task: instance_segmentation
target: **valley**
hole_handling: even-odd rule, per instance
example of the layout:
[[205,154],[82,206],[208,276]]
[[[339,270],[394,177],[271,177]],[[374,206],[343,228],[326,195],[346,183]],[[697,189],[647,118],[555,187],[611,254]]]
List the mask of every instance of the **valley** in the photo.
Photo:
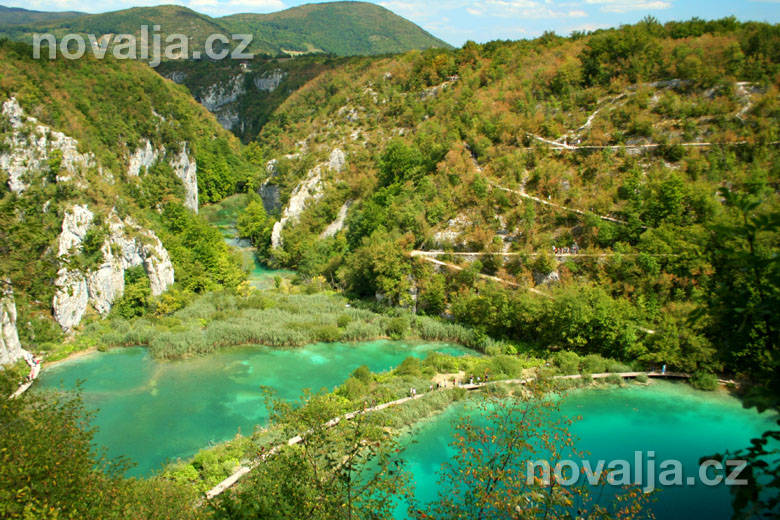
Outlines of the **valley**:
[[[210,16],[177,6],[140,7],[98,14],[0,10],[0,392],[27,390],[0,404],[0,513],[10,518],[131,518],[135,519],[366,518],[769,518],[776,514],[779,274],[780,26],[731,18],[661,22],[649,16],[634,24],[562,36],[549,32],[537,38],[450,45],[381,6],[362,2],[330,2],[295,7],[275,13]],[[144,60],[33,58],[31,33],[132,34],[144,23],[160,24],[164,35],[184,30],[197,45],[213,32],[251,32],[255,57],[247,60],[166,60],[153,69]],[[692,475],[703,461],[747,460],[745,485],[668,484],[656,494],[603,481],[563,484],[526,475],[527,460],[628,460],[636,450],[680,461]]]

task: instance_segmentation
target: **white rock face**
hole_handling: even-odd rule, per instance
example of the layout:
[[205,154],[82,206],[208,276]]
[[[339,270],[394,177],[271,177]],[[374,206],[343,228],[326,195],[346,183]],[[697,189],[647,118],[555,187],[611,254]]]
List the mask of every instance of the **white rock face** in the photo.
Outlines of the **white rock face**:
[[187,75],[185,72],[181,71],[176,71],[171,73],[166,77],[169,79],[174,82],[178,84],[183,84],[186,79]]
[[8,149],[0,155],[0,169],[7,171],[9,178],[8,184],[10,189],[19,194],[29,187],[28,175],[48,171],[50,167],[49,160],[53,151],[58,150],[62,152],[61,168],[56,180],[61,183],[70,180],[86,169],[95,165],[94,155],[90,154],[82,154],[78,152],[78,141],[45,125],[40,124],[36,118],[26,116],[16,99],[12,97],[4,102],[0,114],[10,124],[11,130],[4,143]]
[[127,172],[128,176],[135,177],[156,163],[158,159],[158,154],[156,150],[154,150],[149,140],[144,140],[142,146],[137,149],[129,158],[128,170]]
[[62,226],[62,230],[58,240],[58,256],[62,257],[69,254],[71,250],[80,246],[94,218],[94,214],[85,206],[75,204],[65,216]]
[[198,198],[197,169],[197,165],[194,159],[191,159],[188,153],[186,143],[183,144],[179,153],[170,163],[176,175],[183,183],[185,190],[185,206],[192,210],[193,212],[198,213],[198,207],[199,203]]
[[433,237],[437,244],[452,243],[458,243],[462,236],[471,225],[471,222],[466,215],[460,215],[455,218],[448,220],[446,229],[434,233]]
[[261,91],[272,92],[277,89],[287,74],[280,70],[274,70],[274,71],[266,73],[261,76],[256,77],[254,80],[255,87]]
[[328,163],[319,164],[309,171],[307,176],[293,191],[287,206],[283,210],[281,219],[273,225],[271,241],[274,249],[282,246],[282,232],[287,222],[297,220],[304,210],[308,202],[312,200],[316,202],[322,197],[322,178],[326,170],[338,172],[345,166],[346,157],[343,151],[337,148],[331,152]]
[[353,201],[349,200],[342,205],[335,220],[321,233],[320,238],[327,238],[332,237],[339,233],[344,227],[348,211]]
[[19,359],[27,353],[22,349],[16,325],[17,315],[12,288],[9,280],[5,280],[0,291],[0,366],[12,363]]
[[198,101],[210,111],[213,112],[227,104],[235,102],[239,97],[245,93],[244,82],[244,74],[239,74],[231,78],[226,82],[222,82],[213,84],[205,90],[203,94],[199,97]]
[[[178,178],[182,181],[185,191],[185,198],[184,205],[196,213],[198,212],[198,204],[197,165],[195,160],[190,157],[186,143],[181,143],[179,152],[167,161]],[[163,147],[159,149],[154,149],[148,140],[144,140],[139,148],[129,156],[127,175],[133,177],[138,176],[156,163],[163,157],[169,156],[170,152]]]
[[113,304],[124,293],[124,275],[127,268],[143,265],[150,280],[151,291],[154,296],[162,294],[174,281],[174,271],[169,255],[156,235],[150,230],[142,228],[130,218],[122,220],[113,211],[107,219],[108,235],[101,248],[103,262],[96,268],[87,272],[76,269],[70,269],[67,263],[70,256],[78,253],[84,238],[95,217],[86,206],[75,206],[65,215],[59,240],[59,254],[62,265],[55,283],[57,288],[53,301],[55,319],[65,331],[69,331],[79,324],[90,303],[102,316],[109,312]]
[[346,155],[340,148],[336,148],[331,152],[328,165],[331,170],[337,172],[341,172],[346,164]]
[[560,276],[557,270],[546,275],[542,273],[536,272],[533,273],[533,276],[535,284],[540,286],[543,285],[551,285],[556,283],[560,281]]

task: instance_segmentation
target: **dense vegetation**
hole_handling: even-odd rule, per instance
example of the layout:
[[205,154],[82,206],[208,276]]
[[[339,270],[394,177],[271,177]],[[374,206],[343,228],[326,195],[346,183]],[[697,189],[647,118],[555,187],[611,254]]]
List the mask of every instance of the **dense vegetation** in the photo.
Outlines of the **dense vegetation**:
[[[778,392],[778,176],[780,28],[726,19],[662,24],[648,18],[638,25],[562,38],[549,33],[534,41],[469,44],[458,50],[415,51],[402,56],[266,63],[290,71],[290,89],[266,100],[277,108],[243,105],[260,134],[244,148],[180,88],[138,63],[80,61],[34,62],[24,44],[0,43],[0,102],[13,95],[39,120],[76,137],[111,177],[97,170],[84,173],[89,191],[56,182],[57,161],[19,198],[0,183],[0,267],[15,285],[23,342],[41,352],[62,339],[47,315],[57,263],[53,246],[66,206],[77,201],[129,215],[158,232],[176,267],[177,285],[157,299],[150,296],[149,281],[138,268],[127,271],[125,292],[107,320],[89,322],[64,349],[145,344],[157,358],[179,358],[242,343],[287,347],[308,343],[406,337],[463,343],[490,354],[484,357],[409,359],[390,373],[372,374],[362,367],[333,392],[306,396],[298,406],[276,402],[272,425],[171,466],[161,478],[140,482],[120,478],[122,464],[104,461],[90,446],[91,436],[78,401],[33,394],[2,404],[1,470],[0,510],[9,517],[192,518],[387,517],[387,502],[376,501],[405,491],[391,436],[400,428],[463,397],[459,390],[436,392],[403,408],[328,430],[322,422],[346,411],[406,396],[410,387],[426,388],[434,378],[489,373],[494,379],[560,374],[616,372],[660,366],[693,373],[692,384],[714,388],[717,372],[742,380],[754,404],[776,408]],[[283,205],[297,186],[338,147],[348,154],[344,169],[321,167],[320,191],[284,229],[282,248],[270,248],[271,229],[278,216],[252,194],[241,194],[236,228],[268,263],[297,269],[295,282],[278,279],[274,290],[257,293],[248,286],[238,258],[215,227],[183,207],[181,186],[162,165],[133,180],[124,175],[127,154],[145,138],[168,148],[186,141],[197,159],[201,201],[218,202],[235,193],[255,191],[264,180],[279,188]],[[501,475],[472,448],[486,433],[467,425],[460,429],[459,455],[442,476],[469,486],[433,505],[433,516],[494,514],[503,503],[494,486]],[[202,510],[189,508],[194,496],[277,442],[307,430],[302,446],[284,448],[242,486]],[[512,453],[527,454],[528,426],[509,413],[496,443]],[[777,466],[760,462],[776,432],[769,432],[744,455],[754,461],[755,474],[771,475]],[[760,501],[763,482],[755,481],[737,496],[737,507],[772,508]],[[529,510],[575,515],[571,506],[553,493]],[[208,86],[209,66],[187,63],[190,79],[193,93]],[[78,261],[94,263],[104,229],[89,235]],[[356,492],[366,462],[378,463],[382,477]],[[346,227],[328,238],[322,233],[346,206]],[[446,269],[409,252],[437,249]],[[237,210],[232,206],[205,211],[211,217]],[[2,374],[0,391],[7,392],[15,380]],[[532,411],[528,401],[502,400]],[[268,159],[277,159],[273,173],[264,168]],[[505,399],[511,392],[499,385],[495,392]],[[218,23],[192,13],[192,20]],[[614,373],[607,383],[623,384]]]
[[[59,60],[48,62],[32,59],[30,46],[0,40],[0,104],[15,96],[26,114],[36,117],[39,122],[78,140],[79,152],[94,154],[95,164],[68,182],[52,182],[60,171],[60,156],[51,157],[48,171],[31,172],[30,187],[19,195],[8,189],[4,171],[0,191],[0,274],[12,282],[20,318],[20,332],[24,343],[37,348],[60,337],[51,319],[51,304],[58,264],[56,242],[65,212],[74,204],[87,204],[95,214],[107,216],[112,210],[156,232],[171,255],[178,283],[178,308],[187,299],[185,294],[200,293],[220,287],[235,288],[245,279],[240,263],[216,231],[204,220],[183,207],[183,186],[166,162],[159,162],[138,178],[126,174],[129,155],[148,139],[154,148],[166,147],[172,157],[184,147],[196,161],[200,199],[204,204],[238,190],[259,168],[234,137],[219,126],[205,109],[197,104],[185,89],[165,80],[141,63],[109,59]],[[102,240],[97,228],[89,238],[79,261],[84,265],[93,265],[100,260]],[[132,298],[132,305],[122,302],[125,314],[136,314],[149,303],[142,288]],[[11,128],[3,125],[0,136],[4,152]]]
[[28,24],[32,22],[44,22],[62,18],[70,18],[85,14],[73,11],[55,12],[36,11],[15,7],[10,7],[0,6],[0,26],[11,25]]
[[[776,26],[731,20],[661,23],[649,18],[637,25],[562,38],[550,33],[534,41],[470,43],[457,51],[428,51],[391,59],[363,60],[323,74],[292,95],[274,115],[257,140],[280,156],[279,174],[271,180],[285,193],[337,144],[347,150],[348,168],[327,178],[320,197],[283,230],[283,248],[269,252],[270,261],[296,268],[304,276],[322,275],[352,295],[411,305],[417,293],[417,310],[434,316],[445,312],[487,334],[555,349],[568,349],[692,371],[705,370],[767,377],[777,366],[777,320],[766,311],[777,304],[777,104],[780,33]],[[473,264],[456,256],[439,258],[463,269],[437,272],[429,263],[407,258],[411,249],[483,252]],[[345,231],[325,240],[319,237],[345,201],[352,201]],[[483,273],[523,286],[536,286],[552,298],[481,279]],[[551,256],[552,248],[571,248],[574,242],[583,255]],[[755,266],[742,276],[733,271],[739,262]],[[566,149],[566,142],[595,148]]]
[[448,48],[448,44],[434,37],[416,25],[377,5],[360,2],[332,2],[300,6],[270,14],[243,14],[212,18],[181,6],[167,5],[152,7],[139,7],[107,13],[59,17],[31,16],[26,23],[18,23],[18,18],[9,16],[6,23],[0,11],[0,35],[30,43],[34,33],[48,33],[60,37],[69,34],[92,34],[99,37],[105,34],[140,34],[141,26],[160,26],[162,39],[171,34],[187,34],[191,50],[202,50],[207,38],[213,34],[251,34],[254,40],[246,51],[271,56],[295,55],[310,53],[322,53],[346,56],[405,52],[413,49]]
[[[0,512],[4,518],[31,518],[42,519],[81,518],[130,519],[142,520],[195,518],[197,514],[191,505],[195,495],[191,488],[163,479],[136,480],[123,478],[122,473],[128,466],[127,461],[106,459],[93,445],[94,430],[89,426],[89,416],[77,396],[36,396],[18,400],[0,399],[0,423],[4,426],[0,440]],[[7,371],[0,371],[0,392],[4,397],[10,393],[16,382]]]

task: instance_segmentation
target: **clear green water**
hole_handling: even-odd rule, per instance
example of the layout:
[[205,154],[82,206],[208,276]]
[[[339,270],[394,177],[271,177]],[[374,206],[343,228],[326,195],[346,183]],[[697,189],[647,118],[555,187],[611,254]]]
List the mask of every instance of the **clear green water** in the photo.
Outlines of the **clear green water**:
[[[591,461],[621,459],[632,461],[636,450],[655,450],[657,461],[676,458],[682,462],[686,475],[697,475],[699,458],[725,450],[745,447],[751,438],[758,436],[773,425],[773,416],[743,409],[738,400],[725,394],[697,392],[686,385],[656,381],[652,386],[575,391],[562,402],[561,413],[569,417],[581,415],[582,419],[573,425],[572,430],[579,439],[577,447],[589,453],[588,457]],[[414,476],[417,497],[424,503],[434,500],[437,495],[437,473],[441,465],[455,454],[449,445],[453,429],[453,421],[464,414],[475,413],[462,404],[450,408],[442,414],[420,425],[401,441],[407,447],[403,456]],[[730,493],[724,486],[712,487],[699,486],[666,488],[657,494],[658,500],[651,506],[659,520],[705,518],[714,520],[731,518]],[[404,518],[403,508],[399,507],[398,518]]]
[[256,424],[264,424],[267,417],[261,385],[275,389],[281,398],[296,399],[305,387],[316,391],[341,384],[357,367],[365,364],[374,371],[383,371],[398,366],[408,355],[422,358],[432,351],[461,355],[470,352],[463,347],[441,344],[376,341],[356,344],[315,344],[299,349],[275,349],[259,347],[244,347],[226,350],[205,357],[175,362],[160,362],[151,358],[144,348],[117,349],[106,353],[97,353],[61,364],[44,371],[37,386],[42,389],[74,389],[82,380],[82,393],[87,407],[98,410],[93,423],[99,430],[95,442],[107,448],[109,456],[125,455],[138,464],[129,475],[145,475],[159,469],[166,460],[188,457],[209,444],[231,438],[239,430],[249,434]]

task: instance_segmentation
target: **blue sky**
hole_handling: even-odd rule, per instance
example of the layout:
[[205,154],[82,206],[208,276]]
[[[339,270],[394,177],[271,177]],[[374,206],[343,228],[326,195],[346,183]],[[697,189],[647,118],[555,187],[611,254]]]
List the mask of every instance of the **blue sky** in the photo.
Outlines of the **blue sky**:
[[[734,15],[743,20],[756,20],[780,23],[780,0],[527,0],[378,0],[373,2],[383,6],[413,21],[432,33],[450,43],[460,45],[469,40],[483,42],[498,39],[532,38],[550,29],[565,36],[576,30],[590,30],[635,22],[650,14],[662,21],[688,19],[695,16],[708,19]],[[104,0],[96,8],[94,0],[0,0],[0,5],[42,10],[75,10],[91,12],[110,11],[138,5],[157,5],[163,3],[176,3],[213,16],[217,16],[242,12],[271,12],[310,2],[303,0]]]

